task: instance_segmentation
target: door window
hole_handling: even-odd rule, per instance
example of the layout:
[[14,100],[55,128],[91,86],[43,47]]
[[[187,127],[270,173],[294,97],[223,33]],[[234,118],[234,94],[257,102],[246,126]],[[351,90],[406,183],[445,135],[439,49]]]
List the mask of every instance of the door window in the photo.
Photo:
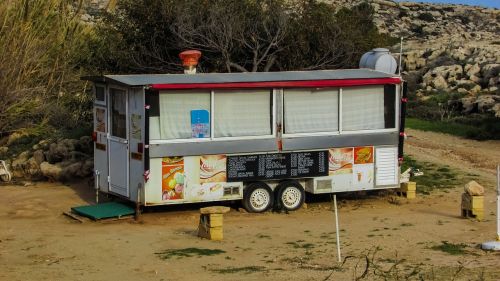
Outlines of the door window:
[[111,135],[117,137],[121,138],[126,139],[126,93],[124,90],[116,89],[111,89],[110,93],[111,95]]

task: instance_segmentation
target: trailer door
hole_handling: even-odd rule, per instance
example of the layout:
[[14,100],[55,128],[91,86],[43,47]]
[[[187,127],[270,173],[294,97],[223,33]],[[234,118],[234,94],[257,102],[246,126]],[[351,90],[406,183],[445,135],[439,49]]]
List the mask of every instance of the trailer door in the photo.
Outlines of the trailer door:
[[129,198],[129,156],[129,142],[127,138],[128,134],[128,120],[127,116],[128,106],[128,95],[125,89],[110,88],[110,126],[111,128],[109,138],[109,191]]

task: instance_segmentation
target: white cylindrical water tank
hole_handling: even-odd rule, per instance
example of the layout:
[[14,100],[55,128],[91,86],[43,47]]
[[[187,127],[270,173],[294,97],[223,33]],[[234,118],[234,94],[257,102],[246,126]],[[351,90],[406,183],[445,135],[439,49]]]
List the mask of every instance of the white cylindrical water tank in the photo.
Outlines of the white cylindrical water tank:
[[392,74],[395,74],[397,69],[397,64],[396,60],[390,53],[388,49],[382,48],[376,48],[364,54],[361,58],[359,66],[361,68],[367,68],[375,70]]

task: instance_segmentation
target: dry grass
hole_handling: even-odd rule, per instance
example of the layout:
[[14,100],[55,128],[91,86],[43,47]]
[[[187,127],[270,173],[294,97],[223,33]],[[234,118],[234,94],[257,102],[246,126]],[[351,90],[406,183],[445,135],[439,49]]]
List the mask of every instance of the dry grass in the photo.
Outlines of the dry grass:
[[91,27],[81,22],[79,16],[81,5],[73,6],[74,1],[64,0],[8,0],[0,2],[0,79],[0,132],[4,133],[22,129],[29,130],[35,127],[42,128],[61,125],[72,126],[82,119],[88,117],[87,108],[81,105],[89,102],[89,95],[83,95],[85,84],[79,80],[81,73],[77,63],[84,54],[86,40],[92,33]]

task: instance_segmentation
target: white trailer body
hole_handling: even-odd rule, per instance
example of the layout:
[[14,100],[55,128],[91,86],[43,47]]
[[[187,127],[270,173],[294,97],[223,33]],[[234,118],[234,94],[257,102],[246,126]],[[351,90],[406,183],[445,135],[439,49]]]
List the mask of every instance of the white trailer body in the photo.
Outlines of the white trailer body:
[[[399,161],[402,156],[404,113],[403,82],[399,76],[366,69],[324,71],[219,74],[111,75],[85,78],[94,82],[95,103],[94,110],[95,169],[98,189],[102,192],[113,194],[145,206],[244,199],[248,205],[265,200],[272,201],[275,196],[291,210],[302,205],[304,191],[315,194],[393,188],[399,187]],[[302,202],[286,202],[287,198],[293,201],[298,196]],[[254,206],[252,211],[262,211]]]

